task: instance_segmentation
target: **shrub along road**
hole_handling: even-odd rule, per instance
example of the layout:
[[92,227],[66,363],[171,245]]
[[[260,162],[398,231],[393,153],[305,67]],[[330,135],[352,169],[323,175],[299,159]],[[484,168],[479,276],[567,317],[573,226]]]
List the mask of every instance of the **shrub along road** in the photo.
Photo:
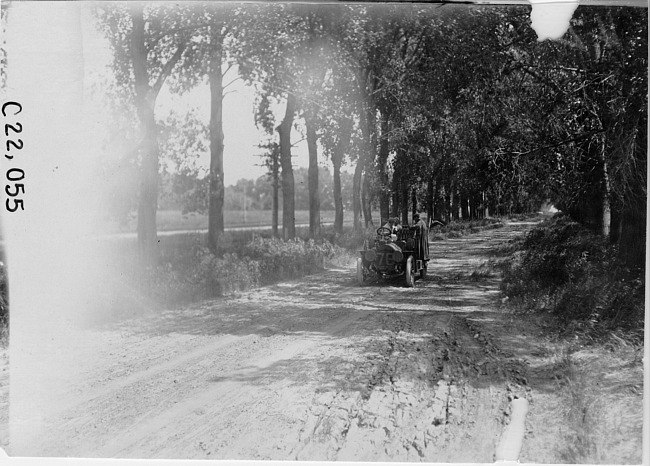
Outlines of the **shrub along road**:
[[[429,276],[418,281],[415,289],[404,288],[401,278],[358,287],[352,266],[218,300],[70,335],[58,354],[62,360],[74,361],[74,366],[56,372],[62,383],[48,385],[48,400],[40,404],[40,422],[15,430],[9,450],[11,455],[158,458],[468,462],[492,462],[504,428],[509,422],[513,398],[526,398],[530,404],[521,461],[564,462],[574,432],[560,413],[566,412],[566,397],[557,381],[559,371],[566,369],[538,325],[499,308],[497,274],[485,265],[491,249],[530,228],[532,224],[512,223],[471,236],[432,243]],[[638,399],[625,398],[633,411]]]

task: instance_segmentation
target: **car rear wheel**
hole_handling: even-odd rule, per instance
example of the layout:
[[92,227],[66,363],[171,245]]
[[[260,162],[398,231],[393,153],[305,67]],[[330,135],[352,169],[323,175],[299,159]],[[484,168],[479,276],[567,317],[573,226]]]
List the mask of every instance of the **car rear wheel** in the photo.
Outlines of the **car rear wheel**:
[[406,283],[407,287],[414,287],[415,285],[415,270],[413,256],[409,256],[407,260],[406,265]]
[[364,271],[362,258],[358,258],[357,261],[357,281],[359,285],[363,285],[365,282],[366,275]]

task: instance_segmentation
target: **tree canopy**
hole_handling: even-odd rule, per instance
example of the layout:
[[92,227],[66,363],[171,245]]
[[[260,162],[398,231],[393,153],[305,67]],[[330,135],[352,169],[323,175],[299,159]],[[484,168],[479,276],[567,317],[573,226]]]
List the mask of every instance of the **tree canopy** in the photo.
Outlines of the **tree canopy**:
[[[139,211],[145,237],[155,208],[158,151],[163,143],[153,123],[153,102],[166,79],[173,92],[184,92],[202,83],[217,49],[219,69],[225,57],[237,65],[241,78],[256,89],[255,119],[278,149],[276,176],[281,177],[284,238],[295,236],[292,213],[297,201],[292,155],[292,130],[300,120],[310,149],[309,206],[316,224],[320,207],[334,205],[338,232],[342,227],[341,166],[345,160],[355,167],[351,194],[356,228],[374,223],[370,212],[378,205],[382,218],[426,209],[430,217],[453,219],[531,211],[548,201],[613,240],[627,243],[622,254],[632,260],[644,241],[627,241],[644,235],[646,196],[647,86],[647,9],[627,7],[579,7],[562,40],[538,42],[531,28],[528,7],[511,7],[410,4],[392,5],[348,5],[246,4],[217,9],[202,5],[103,6],[99,18],[114,50],[113,72],[124,90],[120,95],[134,107],[143,129]],[[334,179],[330,195],[319,188],[318,166],[325,156],[331,161]],[[177,145],[176,152],[189,157],[191,145]],[[284,103],[282,115],[272,111],[274,101]],[[197,139],[197,127],[179,130]],[[211,147],[218,147],[221,136],[210,138]],[[219,204],[210,216],[223,209],[223,193]]]

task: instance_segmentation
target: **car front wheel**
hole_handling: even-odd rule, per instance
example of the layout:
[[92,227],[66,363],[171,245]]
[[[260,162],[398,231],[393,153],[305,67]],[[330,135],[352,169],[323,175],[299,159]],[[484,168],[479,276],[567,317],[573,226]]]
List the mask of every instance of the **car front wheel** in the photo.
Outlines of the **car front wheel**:
[[363,285],[365,281],[365,274],[363,266],[363,262],[361,258],[357,258],[357,281],[359,285]]
[[415,285],[415,272],[414,261],[412,256],[411,256],[407,258],[406,267],[406,283],[407,287],[414,287]]

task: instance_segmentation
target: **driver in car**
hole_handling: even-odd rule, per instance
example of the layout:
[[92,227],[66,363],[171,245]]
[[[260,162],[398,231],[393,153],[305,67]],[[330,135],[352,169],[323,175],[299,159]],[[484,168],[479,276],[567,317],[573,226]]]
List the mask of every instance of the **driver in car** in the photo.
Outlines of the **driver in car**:
[[389,218],[386,224],[383,225],[383,228],[386,228],[390,230],[393,235],[402,229],[398,216],[393,218]]
[[397,218],[389,218],[387,222],[384,224],[382,228],[387,230],[390,231],[390,239],[391,241],[395,241],[397,240],[397,236],[396,234],[398,230],[401,230],[401,225],[399,225],[399,219]]

